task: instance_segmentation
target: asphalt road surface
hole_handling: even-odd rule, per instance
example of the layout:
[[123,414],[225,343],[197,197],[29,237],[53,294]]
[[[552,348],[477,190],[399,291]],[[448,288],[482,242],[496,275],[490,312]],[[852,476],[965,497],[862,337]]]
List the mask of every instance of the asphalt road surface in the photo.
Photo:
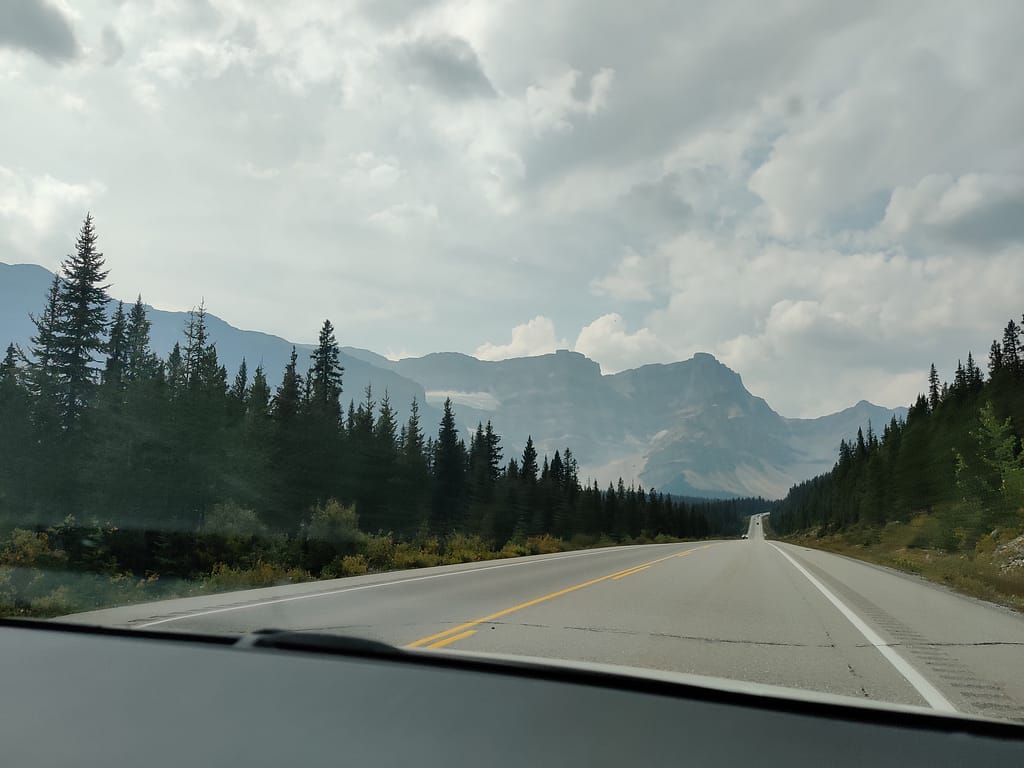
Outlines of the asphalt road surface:
[[400,645],[573,659],[693,673],[1024,721],[1024,616],[957,594],[914,577],[832,554],[765,540],[761,518],[753,517],[746,540],[621,547],[390,573],[126,607],[78,615],[70,620],[155,629],[240,634],[265,627],[348,634]]

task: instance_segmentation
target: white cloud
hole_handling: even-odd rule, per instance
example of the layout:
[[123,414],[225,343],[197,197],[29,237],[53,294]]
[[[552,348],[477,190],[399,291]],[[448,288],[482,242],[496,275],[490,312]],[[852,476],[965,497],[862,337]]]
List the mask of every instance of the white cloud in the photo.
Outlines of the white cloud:
[[404,235],[428,227],[436,227],[439,221],[439,214],[436,205],[420,203],[399,203],[370,215],[368,221],[373,225],[393,234]]
[[573,349],[600,363],[603,373],[613,373],[626,369],[653,362],[664,362],[675,358],[675,353],[669,346],[656,337],[650,329],[645,327],[631,334],[627,331],[624,319],[618,313],[609,313],[598,318],[581,330]]
[[560,348],[568,348],[566,340],[557,338],[553,321],[547,317],[539,315],[525,323],[515,326],[512,331],[511,341],[507,344],[496,344],[487,342],[477,347],[474,355],[480,360],[501,360],[515,357],[532,356],[551,353]]
[[76,231],[85,210],[105,193],[103,185],[97,182],[74,183],[55,178],[47,174],[40,176],[26,176],[0,166],[0,225],[0,241],[5,241],[22,258],[34,256],[37,249],[56,234],[65,234]]
[[597,296],[608,296],[615,299],[630,301],[651,301],[654,295],[664,284],[664,260],[656,256],[647,258],[630,249],[624,255],[614,271],[591,282],[591,289]]
[[526,89],[525,105],[530,125],[535,133],[539,135],[549,131],[561,134],[573,132],[572,118],[576,116],[592,116],[607,106],[609,93],[614,77],[614,70],[603,67],[588,80],[589,94],[584,98],[577,97],[576,93],[581,74],[578,70],[569,70]]
[[920,235],[930,235],[986,243],[1024,238],[1024,174],[981,174],[973,173],[954,178],[948,174],[929,174],[914,185],[897,187],[892,194],[880,228],[887,234],[894,237]]

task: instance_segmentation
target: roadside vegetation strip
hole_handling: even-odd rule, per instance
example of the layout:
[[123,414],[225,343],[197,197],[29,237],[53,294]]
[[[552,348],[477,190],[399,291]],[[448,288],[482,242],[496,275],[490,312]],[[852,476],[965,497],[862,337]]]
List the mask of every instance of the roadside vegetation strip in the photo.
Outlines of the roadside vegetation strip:
[[333,596],[350,592],[362,591],[463,575],[498,569],[531,565],[604,553],[619,548],[603,548],[571,553],[560,553],[555,556],[529,561],[512,559],[513,562],[483,565],[479,567],[411,577],[401,579],[363,584],[324,591],[305,592],[301,594],[255,601],[177,614],[136,625],[140,629],[177,621],[199,618],[210,615],[246,609],[259,608],[271,605],[315,598]]
[[639,570],[648,568],[656,564],[696,550],[688,550],[682,553],[676,553],[580,583],[527,601],[482,617],[456,626],[444,631],[424,637],[410,643],[405,647],[439,647],[436,641],[461,633],[485,623],[496,620],[513,613],[585,588],[602,582],[627,576]]

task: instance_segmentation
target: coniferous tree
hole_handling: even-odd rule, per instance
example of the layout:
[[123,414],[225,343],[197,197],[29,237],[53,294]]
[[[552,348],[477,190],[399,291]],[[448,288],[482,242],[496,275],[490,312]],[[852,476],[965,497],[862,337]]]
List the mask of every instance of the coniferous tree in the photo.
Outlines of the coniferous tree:
[[410,405],[410,414],[405,429],[405,437],[403,447],[403,457],[406,464],[410,466],[425,466],[425,453],[424,438],[419,415],[419,403],[414,395]]
[[99,371],[96,365],[105,349],[104,335],[107,327],[106,312],[108,298],[103,254],[96,250],[97,237],[91,214],[87,214],[77,239],[75,253],[68,256],[62,264],[62,280],[60,285],[61,315],[56,336],[57,353],[54,362],[61,404],[61,416],[65,427],[71,427],[88,405],[97,384]]
[[270,413],[271,398],[270,389],[261,363],[255,370],[252,384],[249,389],[246,404],[246,415],[252,419],[261,419],[269,417]]
[[318,344],[311,356],[311,368],[310,372],[311,388],[310,396],[323,417],[331,419],[335,424],[340,424],[341,418],[340,398],[342,391],[342,379],[344,370],[339,361],[340,351],[336,340],[333,326],[329,320],[325,320],[319,333]]
[[297,352],[293,347],[281,381],[272,400],[271,413],[273,424],[270,452],[271,462],[276,469],[274,478],[275,486],[270,507],[265,514],[267,522],[277,529],[294,532],[300,523],[300,517],[314,500],[306,486],[306,474],[305,437],[300,417],[302,390],[301,377],[297,370]]
[[129,312],[127,322],[126,337],[125,379],[130,382],[152,379],[155,375],[160,364],[150,347],[150,336],[151,324],[140,294]]
[[1020,344],[1021,328],[1011,319],[1005,328],[1001,347],[1002,351],[1001,357],[1002,367],[1016,377],[1020,377],[1022,366]]
[[933,412],[937,407],[940,401],[939,381],[938,372],[933,362],[930,368],[928,379],[928,405]]
[[43,312],[37,316],[30,316],[36,330],[31,339],[32,362],[29,368],[28,381],[32,395],[34,420],[44,441],[52,443],[59,428],[61,410],[57,366],[59,335],[65,312],[61,291],[60,278],[56,275],[50,285]]
[[248,393],[249,388],[247,363],[244,357],[243,357],[231,387],[229,393],[233,400],[241,406],[244,406]]
[[486,449],[487,462],[489,475],[492,482],[496,482],[501,473],[502,451],[500,444],[501,440],[500,436],[494,431],[492,423],[489,419],[484,430],[484,438]]
[[990,349],[988,366],[989,370],[989,376],[990,380],[997,377],[1002,368],[1002,351],[1000,343],[993,339]]
[[104,385],[110,389],[119,391],[123,388],[127,358],[127,321],[124,311],[123,302],[118,302],[110,327],[109,336],[106,347],[107,358],[104,366],[103,381]]
[[32,468],[37,458],[33,449],[33,427],[29,413],[30,396],[20,364],[21,353],[12,342],[7,348],[0,366],[0,523],[5,524],[15,522],[20,514],[23,523],[32,497]]
[[166,373],[169,395],[172,400],[181,396],[185,391],[187,384],[187,378],[185,365],[180,346],[176,341],[168,357],[166,366],[167,374]]
[[980,390],[984,382],[981,370],[974,361],[973,354],[969,351],[965,369],[967,389],[971,393],[975,393]]
[[203,364],[209,345],[209,336],[206,323],[206,314],[205,305],[202,301],[199,306],[190,311],[185,330],[186,345],[183,354],[183,362],[187,386],[191,389],[195,389],[201,386]]
[[537,459],[537,453],[531,436],[529,436],[523,452],[519,470],[519,477],[529,484],[536,484],[538,470]]
[[291,428],[299,413],[301,384],[297,369],[297,352],[293,346],[281,383],[278,387],[273,400],[273,416],[281,429]]
[[446,398],[437,440],[434,447],[434,489],[431,516],[431,528],[436,533],[445,534],[457,529],[462,522],[463,512],[463,491],[465,479],[466,463],[465,449],[459,438],[450,397]]

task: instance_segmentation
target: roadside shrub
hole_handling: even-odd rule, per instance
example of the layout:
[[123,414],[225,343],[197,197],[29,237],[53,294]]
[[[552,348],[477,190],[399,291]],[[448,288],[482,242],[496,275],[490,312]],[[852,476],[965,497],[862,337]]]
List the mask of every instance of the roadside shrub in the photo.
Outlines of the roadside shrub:
[[7,605],[11,613],[22,613],[30,609],[32,602],[48,594],[59,585],[67,561],[66,552],[53,546],[48,533],[14,528],[0,547],[0,603]]
[[393,561],[395,570],[435,566],[442,563],[440,555],[435,552],[428,551],[415,544],[407,542],[396,544]]
[[446,551],[444,559],[446,563],[453,564],[493,559],[496,555],[488,544],[480,536],[459,533],[449,536],[445,543]]
[[68,614],[82,609],[82,606],[75,604],[66,585],[61,585],[45,595],[31,600],[30,611],[33,616],[46,617],[54,617]]
[[598,536],[592,534],[576,533],[570,539],[568,543],[568,548],[573,550],[578,549],[584,549],[592,547],[596,545],[598,541]]
[[266,525],[261,521],[253,510],[241,506],[234,502],[230,501],[214,505],[206,515],[200,530],[202,534],[227,538],[248,539],[266,537],[268,532]]
[[975,553],[979,555],[992,554],[996,548],[997,542],[991,534],[983,534],[975,543]]
[[348,555],[336,558],[323,567],[318,578],[325,579],[362,575],[368,572],[367,560],[362,554],[356,555]]
[[357,515],[354,507],[344,505],[333,499],[322,506],[314,505],[309,521],[303,526],[302,535],[306,540],[320,542],[342,549],[352,551],[365,545],[368,536],[359,529]]
[[341,563],[343,575],[348,576],[362,575],[367,573],[368,568],[366,559],[362,554],[343,557]]
[[513,541],[508,541],[499,552],[499,557],[506,558],[517,557],[531,554],[530,549],[524,544]]
[[313,577],[307,570],[271,563],[260,560],[251,568],[239,568],[220,563],[215,565],[211,574],[203,580],[203,588],[210,591],[227,591],[250,588],[266,587],[308,581]]
[[369,568],[374,571],[387,571],[394,567],[396,546],[390,534],[369,536],[366,546],[366,558]]
[[531,554],[549,554],[563,551],[562,541],[548,534],[544,534],[540,536],[532,536],[527,538],[526,544],[527,548]]
[[358,517],[353,507],[344,505],[332,499],[322,506],[318,505],[313,507],[311,517],[302,527],[300,534],[305,550],[305,567],[311,572],[318,573],[335,558],[362,553],[366,545],[368,536],[358,528]]

